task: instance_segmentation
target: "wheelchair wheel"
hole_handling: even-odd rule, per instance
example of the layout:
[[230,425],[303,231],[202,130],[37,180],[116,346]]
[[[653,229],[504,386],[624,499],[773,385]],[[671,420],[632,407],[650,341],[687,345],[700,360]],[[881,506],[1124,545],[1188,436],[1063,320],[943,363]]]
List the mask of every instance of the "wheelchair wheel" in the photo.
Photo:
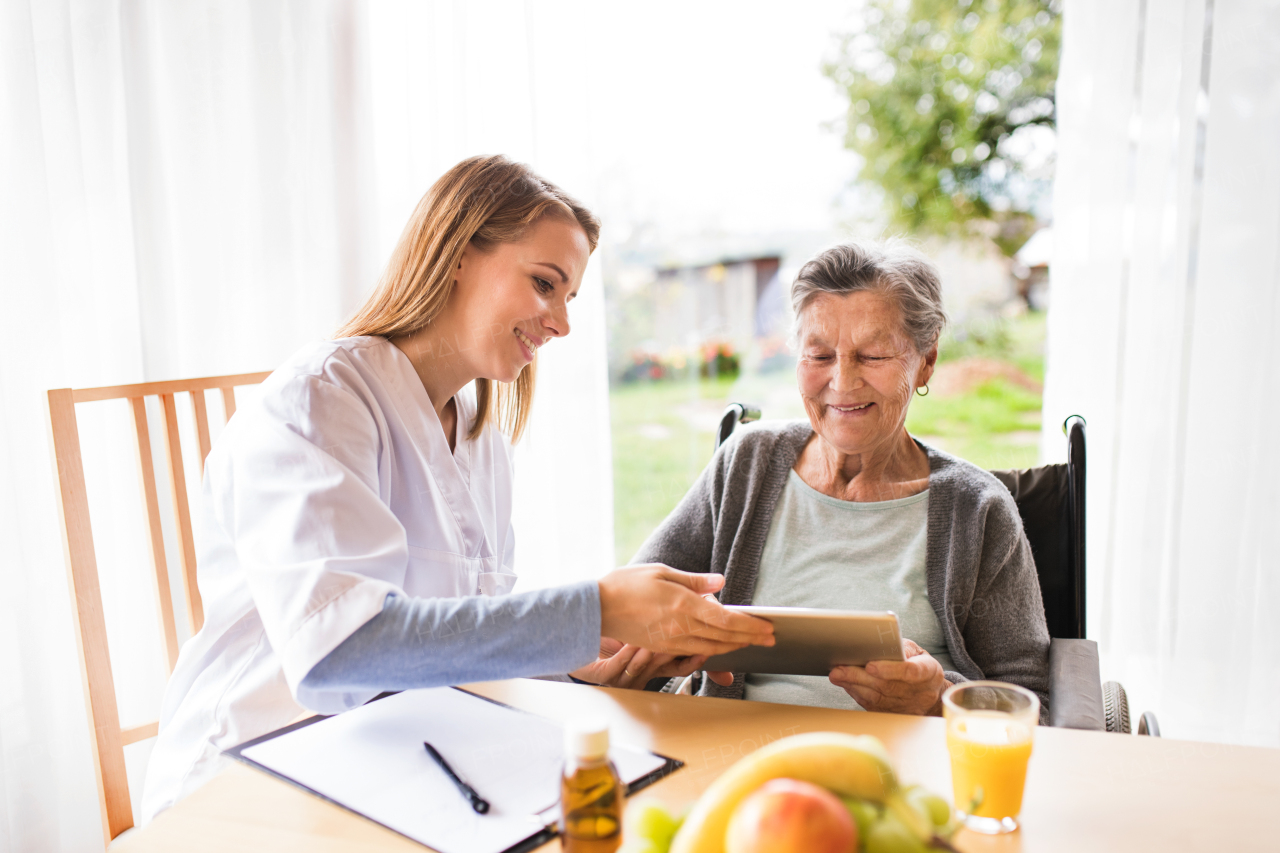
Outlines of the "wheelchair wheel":
[[1103,684],[1102,689],[1106,728],[1106,732],[1114,732],[1127,734],[1131,733],[1129,710],[1126,694],[1121,684],[1117,682],[1111,681]]

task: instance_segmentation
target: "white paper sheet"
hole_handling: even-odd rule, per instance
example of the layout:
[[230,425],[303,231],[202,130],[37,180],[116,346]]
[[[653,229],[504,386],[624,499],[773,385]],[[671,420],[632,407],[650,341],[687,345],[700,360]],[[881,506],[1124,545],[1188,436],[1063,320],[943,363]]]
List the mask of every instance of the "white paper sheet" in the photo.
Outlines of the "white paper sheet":
[[[244,749],[242,755],[392,829],[444,853],[498,853],[539,831],[556,814],[563,757],[562,727],[550,720],[502,706],[451,687],[406,691]],[[663,766],[665,760],[645,751],[614,744],[610,754],[625,784],[632,782]],[[430,742],[465,781],[492,805],[489,814],[479,816],[425,751],[422,742]]]

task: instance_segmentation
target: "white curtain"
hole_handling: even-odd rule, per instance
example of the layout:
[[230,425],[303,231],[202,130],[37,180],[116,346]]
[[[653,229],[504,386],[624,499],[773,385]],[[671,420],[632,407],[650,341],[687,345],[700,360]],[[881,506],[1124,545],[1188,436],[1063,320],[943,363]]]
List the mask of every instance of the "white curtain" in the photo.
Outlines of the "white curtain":
[[[596,192],[587,75],[578,46],[595,37],[595,7],[585,2],[424,3],[419,0],[383,0],[370,6],[380,258],[387,253],[423,190],[445,169],[471,153],[502,153],[533,165],[541,174],[592,206]],[[599,576],[613,566],[612,477],[603,291],[598,254],[592,257],[579,295],[570,308],[571,335],[546,347],[539,355],[537,399],[530,428],[516,450],[515,527],[520,591]]]
[[1122,681],[1135,711],[1156,711],[1165,736],[1280,747],[1280,491],[1280,459],[1272,447],[1280,416],[1280,94],[1280,2],[1268,0],[1083,0],[1066,6],[1058,95],[1059,135],[1043,447],[1053,460],[1065,453],[1059,425],[1072,412],[1088,419],[1088,631],[1101,644],[1104,678]]
[[[587,19],[586,10],[540,4],[364,3],[353,0],[0,0],[0,311],[11,346],[0,368],[0,851],[92,851],[103,843],[46,436],[44,390],[269,369],[306,342],[326,338],[368,291],[416,199],[445,168],[468,154],[502,152],[523,160],[591,204],[588,116],[574,90],[579,72],[557,36]],[[610,567],[612,514],[602,305],[598,268],[593,266],[570,316],[575,334],[544,352],[533,429],[518,451],[518,565],[528,587],[599,575]],[[146,551],[132,498],[137,480],[123,412],[81,410],[81,426],[121,715],[126,726],[154,718],[162,685],[152,594],[146,587]],[[148,743],[126,748],[136,806]]]

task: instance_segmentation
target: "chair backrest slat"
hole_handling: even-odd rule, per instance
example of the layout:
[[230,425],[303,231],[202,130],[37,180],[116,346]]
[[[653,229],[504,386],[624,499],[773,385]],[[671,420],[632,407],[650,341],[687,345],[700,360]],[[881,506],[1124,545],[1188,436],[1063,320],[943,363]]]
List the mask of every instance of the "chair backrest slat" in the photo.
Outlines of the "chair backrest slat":
[[81,660],[86,702],[93,726],[91,741],[104,832],[109,840],[133,825],[117,704],[107,642],[106,626],[99,583],[73,396],[70,388],[48,391],[52,451],[58,483],[57,498],[62,524],[64,551],[73,598],[73,620]]
[[164,416],[164,431],[173,505],[178,537],[179,557],[184,579],[184,590],[189,622],[193,634],[199,631],[203,623],[203,611],[196,581],[196,563],[193,531],[188,500],[175,400],[173,393],[165,393],[160,395]]
[[91,525],[75,405],[79,403],[118,399],[128,400],[133,419],[139,475],[153,567],[155,593],[168,672],[173,672],[180,651],[168,566],[145,397],[158,396],[163,418],[163,435],[188,620],[192,635],[203,625],[203,607],[196,581],[196,558],[175,394],[190,393],[201,475],[211,444],[205,391],[219,389],[228,421],[235,412],[235,387],[260,383],[270,372],[80,389],[48,390],[51,443],[75,631],[80,655],[103,829],[108,843],[134,824],[123,747],[156,736],[159,724],[154,721],[121,729],[107,640],[107,631]]
[[199,453],[199,471],[203,477],[205,459],[211,450],[210,432],[206,407],[205,392],[201,390],[194,390],[189,393],[191,399]]
[[225,413],[225,421],[229,421],[236,410],[236,406],[234,386],[225,386],[220,389],[222,397]]
[[148,537],[155,577],[155,588],[168,668],[170,674],[176,665],[179,649],[165,549],[152,452],[144,397],[130,398],[135,427],[140,477],[144,500]]
[[123,745],[127,745],[145,740],[158,735],[158,721],[153,721],[148,723],[124,729],[121,732],[121,738]]
[[223,389],[228,387],[257,384],[264,380],[271,374],[267,372],[209,377],[187,380],[178,380],[78,389],[72,390],[74,402],[78,403],[141,396],[153,396],[188,392],[194,390]]

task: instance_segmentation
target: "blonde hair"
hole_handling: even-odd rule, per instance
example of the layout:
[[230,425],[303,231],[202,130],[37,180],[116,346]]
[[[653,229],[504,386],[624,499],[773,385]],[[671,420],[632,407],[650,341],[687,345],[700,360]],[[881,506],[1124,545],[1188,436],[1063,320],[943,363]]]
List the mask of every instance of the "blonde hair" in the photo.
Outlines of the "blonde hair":
[[[467,158],[450,169],[425,193],[408,222],[378,284],[366,303],[336,332],[337,337],[368,335],[395,337],[411,334],[431,323],[439,315],[453,290],[454,274],[469,243],[485,253],[499,244],[519,241],[533,224],[545,216],[559,216],[577,223],[584,231],[592,253],[598,244],[600,223],[584,206],[556,186],[540,178],[529,167],[498,155]],[[526,427],[532,404],[537,360],[524,367],[511,384],[483,378],[476,379],[477,415],[466,439],[475,439],[491,418],[515,443]]]

